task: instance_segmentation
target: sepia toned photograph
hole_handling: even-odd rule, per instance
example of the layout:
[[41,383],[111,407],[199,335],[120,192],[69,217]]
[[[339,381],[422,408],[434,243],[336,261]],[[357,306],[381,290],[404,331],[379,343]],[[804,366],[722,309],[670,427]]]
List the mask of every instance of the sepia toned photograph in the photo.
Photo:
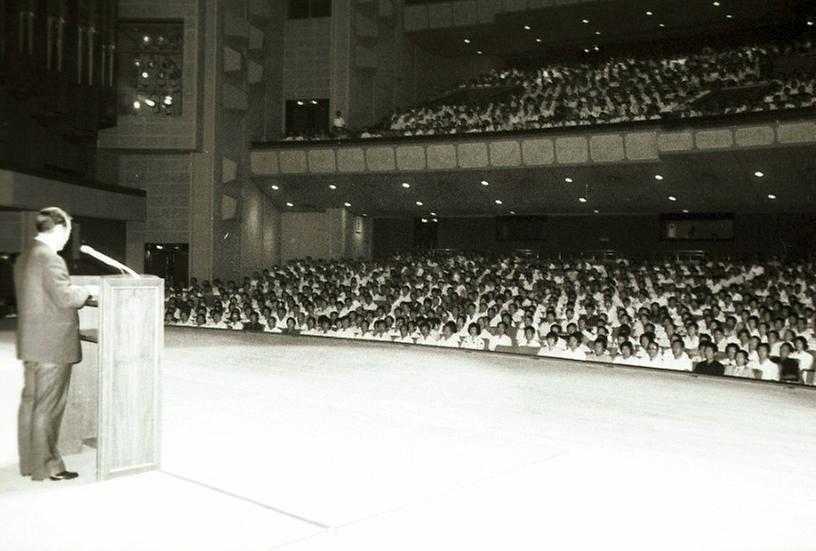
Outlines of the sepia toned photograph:
[[816,2],[803,0],[0,0],[0,551],[816,551]]

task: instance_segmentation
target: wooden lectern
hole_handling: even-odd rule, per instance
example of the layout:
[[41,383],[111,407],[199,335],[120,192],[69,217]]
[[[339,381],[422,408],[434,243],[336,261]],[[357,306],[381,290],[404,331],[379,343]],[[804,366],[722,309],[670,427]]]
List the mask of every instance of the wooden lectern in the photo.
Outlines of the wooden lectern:
[[80,310],[80,330],[82,338],[82,362],[74,366],[66,411],[64,416],[59,448],[64,455],[79,452],[83,446],[95,446],[97,450],[97,479],[101,481],[118,476],[158,469],[160,464],[160,439],[161,367],[164,342],[163,312],[164,308],[164,280],[148,274],[139,278],[116,276],[74,276],[71,281],[77,285],[99,286],[99,296]]

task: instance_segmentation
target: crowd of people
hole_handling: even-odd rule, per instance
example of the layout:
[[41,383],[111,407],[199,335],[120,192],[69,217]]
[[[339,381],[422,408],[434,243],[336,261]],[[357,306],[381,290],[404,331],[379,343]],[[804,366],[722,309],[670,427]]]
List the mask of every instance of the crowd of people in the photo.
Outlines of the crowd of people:
[[[386,136],[419,136],[512,131],[670,119],[809,108],[816,105],[816,68],[806,62],[793,72],[779,71],[779,60],[816,55],[816,43],[809,34],[794,40],[748,44],[736,47],[719,48],[703,47],[695,51],[676,55],[635,55],[611,57],[592,61],[553,63],[534,69],[511,68],[491,71],[460,85],[450,92],[467,88],[507,88],[517,91],[492,102],[475,104],[439,101],[419,105],[392,114],[380,125],[357,133],[345,128],[342,135],[313,136],[308,139],[376,138]],[[735,90],[733,97],[719,95],[715,101],[706,101],[712,92]],[[746,87],[757,87],[758,93],[738,93]],[[286,140],[304,140],[304,136],[287,136]]]
[[813,384],[813,353],[816,348],[816,265],[812,262],[795,263],[718,261],[650,262],[622,259],[608,263],[484,256],[476,254],[449,253],[445,255],[415,254],[396,256],[380,262],[299,260],[246,277],[243,281],[192,282],[187,287],[167,290],[165,321],[168,325],[319,336],[475,350],[502,351],[730,376]]
[[[391,116],[387,129],[405,135],[424,135],[503,131],[604,124],[812,107],[816,102],[816,72],[804,71],[791,77],[775,76],[773,70],[774,60],[787,56],[812,55],[816,50],[810,37],[784,44],[771,42],[723,49],[704,48],[689,54],[662,57],[640,56],[612,57],[603,61],[546,65],[535,70],[495,70],[464,86],[517,86],[520,91],[505,102],[482,105],[448,104],[422,105]],[[703,100],[710,91],[768,84],[763,97],[739,96],[732,102],[706,104]]]

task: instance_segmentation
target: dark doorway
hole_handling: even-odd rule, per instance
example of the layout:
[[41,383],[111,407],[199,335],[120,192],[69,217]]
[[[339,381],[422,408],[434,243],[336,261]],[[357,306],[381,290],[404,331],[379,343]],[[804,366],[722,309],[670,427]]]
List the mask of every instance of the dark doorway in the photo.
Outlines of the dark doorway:
[[181,287],[188,285],[189,275],[189,247],[187,243],[161,244],[147,243],[145,247],[145,273],[162,277],[171,287]]
[[426,218],[419,218],[414,220],[414,248],[420,250],[429,250],[438,248],[438,224],[434,219]]
[[286,100],[286,133],[288,137],[295,138],[299,137],[308,138],[329,136],[329,103],[328,99],[304,99],[300,100]]

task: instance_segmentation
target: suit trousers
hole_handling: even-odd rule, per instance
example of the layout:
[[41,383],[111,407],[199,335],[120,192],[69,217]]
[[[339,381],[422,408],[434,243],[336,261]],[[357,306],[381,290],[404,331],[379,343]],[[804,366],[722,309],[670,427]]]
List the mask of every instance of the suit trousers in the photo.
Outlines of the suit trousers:
[[64,463],[57,448],[61,423],[67,400],[72,367],[70,364],[51,364],[32,362],[25,362],[25,380],[18,415],[18,446],[20,462],[20,471],[23,476],[31,476],[33,480],[42,480],[66,470]]

